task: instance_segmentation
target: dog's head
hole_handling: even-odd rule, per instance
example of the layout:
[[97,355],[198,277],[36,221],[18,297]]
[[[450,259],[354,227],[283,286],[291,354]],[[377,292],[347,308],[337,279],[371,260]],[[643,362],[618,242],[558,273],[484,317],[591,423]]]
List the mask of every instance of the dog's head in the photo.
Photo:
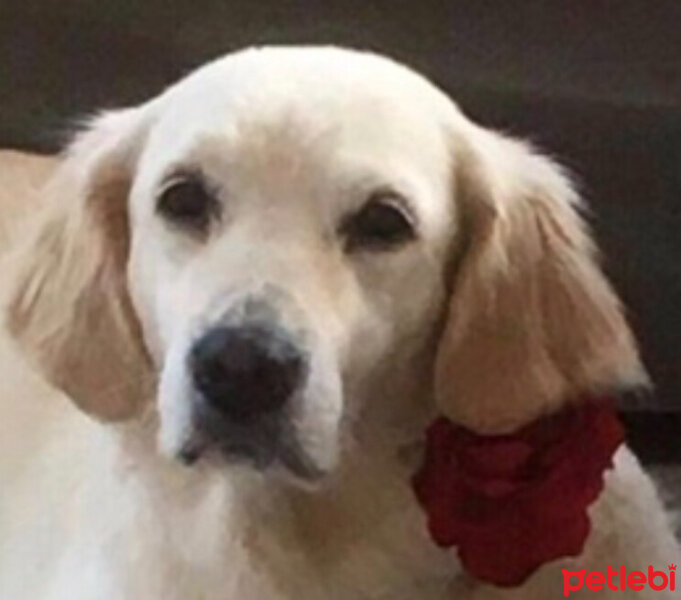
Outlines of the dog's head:
[[143,106],[101,116],[74,141],[48,190],[52,199],[26,248],[9,314],[10,329],[49,377],[84,410],[107,420],[131,418],[156,396],[161,448],[188,463],[206,454],[245,459],[260,468],[279,465],[303,478],[315,478],[335,467],[345,438],[380,447],[414,439],[436,411],[481,432],[509,431],[585,391],[641,382],[646,379],[616,298],[594,261],[594,249],[576,211],[579,199],[558,167],[526,146],[479,127],[467,120],[443,94],[415,73],[374,55],[330,49],[261,49],[234,54],[205,67]]

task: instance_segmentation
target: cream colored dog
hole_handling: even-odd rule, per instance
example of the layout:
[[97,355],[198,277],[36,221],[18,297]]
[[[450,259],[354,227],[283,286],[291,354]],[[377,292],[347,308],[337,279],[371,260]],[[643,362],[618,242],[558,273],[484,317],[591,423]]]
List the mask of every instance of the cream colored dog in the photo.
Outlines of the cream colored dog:
[[[0,437],[0,599],[7,600],[336,600],[553,599],[563,596],[562,568],[605,571],[607,565],[663,569],[680,558],[653,486],[631,453],[622,447],[592,513],[593,529],[582,556],[547,564],[519,589],[496,589],[464,574],[453,551],[440,550],[430,539],[409,483],[418,462],[424,427],[439,413],[482,433],[508,432],[589,391],[637,386],[647,380],[616,297],[594,262],[594,249],[576,211],[578,200],[566,176],[531,148],[470,123],[444,94],[415,73],[382,57],[330,48],[264,48],[234,54],[209,64],[142,106],[107,114],[94,120],[69,148],[40,201],[22,207],[33,233],[22,236],[5,259],[7,329],[34,364],[72,403],[34,378],[13,350],[3,341]],[[572,592],[619,598],[665,598],[648,589],[641,592]]]

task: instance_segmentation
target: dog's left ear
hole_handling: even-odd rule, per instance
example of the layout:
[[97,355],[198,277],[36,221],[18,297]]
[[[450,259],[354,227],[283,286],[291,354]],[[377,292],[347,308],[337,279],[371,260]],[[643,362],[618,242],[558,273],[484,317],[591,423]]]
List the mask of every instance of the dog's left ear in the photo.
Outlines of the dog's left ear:
[[533,152],[530,147],[473,125],[463,118],[456,150],[457,201],[462,210],[462,228],[465,239],[456,262],[449,311],[436,362],[436,397],[441,411],[452,420],[481,433],[503,433],[512,431],[578,396],[645,384],[647,379],[619,301],[597,264],[595,247],[578,213],[579,199],[565,175],[550,160]]
[[127,290],[126,267],[128,252],[128,229],[127,202],[134,169],[145,128],[143,108],[108,113],[96,119],[68,148],[61,165],[45,189],[46,198],[33,220],[34,230],[13,260],[17,272],[11,275],[14,286],[7,308],[7,325],[10,333],[51,383],[65,392],[84,411],[103,419],[121,419],[132,415],[147,392],[146,387],[150,376],[149,361],[142,344],[140,331]]

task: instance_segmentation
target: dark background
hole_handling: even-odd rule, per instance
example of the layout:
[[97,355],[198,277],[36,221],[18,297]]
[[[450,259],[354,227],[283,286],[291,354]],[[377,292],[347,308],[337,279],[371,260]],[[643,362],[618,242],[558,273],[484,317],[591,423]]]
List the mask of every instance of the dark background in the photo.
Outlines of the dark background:
[[651,438],[645,445],[653,455],[666,456],[681,444],[681,402],[681,0],[462,1],[446,0],[327,2],[320,0],[176,0],[117,1],[87,0],[0,1],[0,145],[51,152],[59,146],[76,119],[96,109],[140,102],[204,61],[239,47],[267,43],[332,43],[372,49],[392,55],[427,74],[456,98],[470,116],[484,123],[533,139],[579,175],[583,192],[592,204],[594,225],[605,256],[605,266],[630,310],[630,318],[643,345],[644,359],[657,385],[655,401],[647,404],[647,413],[629,418],[646,425],[633,434]]

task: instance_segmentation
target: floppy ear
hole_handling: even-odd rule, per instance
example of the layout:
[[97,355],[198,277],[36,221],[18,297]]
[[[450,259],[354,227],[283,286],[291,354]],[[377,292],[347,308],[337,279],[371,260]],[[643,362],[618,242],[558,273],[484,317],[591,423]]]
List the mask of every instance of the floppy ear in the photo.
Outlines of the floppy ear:
[[143,133],[141,108],[107,114],[97,119],[69,148],[62,164],[44,192],[49,196],[35,219],[35,228],[13,260],[15,285],[7,307],[7,324],[10,332],[51,383],[65,392],[85,411],[104,419],[121,419],[130,416],[144,397],[150,376],[149,360],[142,345],[139,325],[135,317],[127,290],[125,269],[128,251],[127,199],[137,152]]
[[457,196],[463,210],[463,226],[467,241],[457,262],[447,321],[438,351],[435,376],[436,397],[441,410],[454,421],[482,433],[507,433],[585,393],[602,392],[647,383],[646,375],[640,363],[635,343],[623,316],[620,302],[597,265],[595,248],[578,213],[579,200],[564,173],[548,159],[533,153],[530,147],[467,123],[457,153]]

